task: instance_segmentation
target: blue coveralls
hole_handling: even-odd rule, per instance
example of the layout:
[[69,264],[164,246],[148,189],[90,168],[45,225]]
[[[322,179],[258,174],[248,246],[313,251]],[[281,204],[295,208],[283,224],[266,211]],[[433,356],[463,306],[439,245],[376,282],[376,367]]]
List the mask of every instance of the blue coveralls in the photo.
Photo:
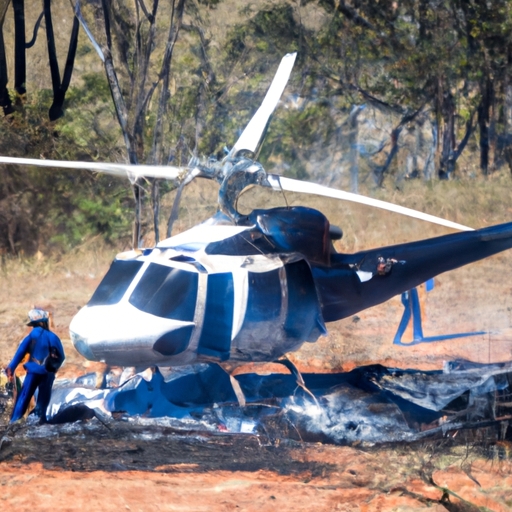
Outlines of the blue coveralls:
[[11,423],[19,419],[24,415],[37,388],[38,394],[36,405],[33,413],[40,417],[42,421],[46,421],[46,410],[49,404],[55,373],[46,371],[43,362],[50,352],[50,347],[54,348],[59,355],[57,367],[61,365],[65,357],[63,347],[59,337],[52,332],[37,325],[24,339],[20,344],[13,358],[8,367],[13,373],[26,354],[30,354],[30,360],[23,365],[27,373],[22,388],[19,393],[10,419]]

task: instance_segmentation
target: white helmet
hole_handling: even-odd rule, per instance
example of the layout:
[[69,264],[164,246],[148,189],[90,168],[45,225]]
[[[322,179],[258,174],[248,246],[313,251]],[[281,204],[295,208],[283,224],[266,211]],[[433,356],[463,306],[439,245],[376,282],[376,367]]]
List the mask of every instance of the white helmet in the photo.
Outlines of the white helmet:
[[41,309],[31,309],[28,313],[29,323],[28,321],[27,325],[31,326],[39,322],[48,322],[49,317],[49,313],[48,312]]

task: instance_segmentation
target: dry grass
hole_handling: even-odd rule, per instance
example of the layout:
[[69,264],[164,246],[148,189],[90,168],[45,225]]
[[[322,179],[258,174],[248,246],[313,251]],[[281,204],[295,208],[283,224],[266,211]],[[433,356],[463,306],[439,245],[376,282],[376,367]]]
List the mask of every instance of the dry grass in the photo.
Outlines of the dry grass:
[[60,257],[46,257],[39,252],[34,258],[3,258],[0,273],[0,366],[8,361],[12,356],[17,345],[28,330],[24,324],[28,310],[35,305],[52,311],[55,325],[54,329],[63,340],[69,361],[76,362],[79,358],[69,340],[68,327],[71,319],[79,308],[86,304],[104,274],[117,251],[104,245],[101,240],[94,240]]

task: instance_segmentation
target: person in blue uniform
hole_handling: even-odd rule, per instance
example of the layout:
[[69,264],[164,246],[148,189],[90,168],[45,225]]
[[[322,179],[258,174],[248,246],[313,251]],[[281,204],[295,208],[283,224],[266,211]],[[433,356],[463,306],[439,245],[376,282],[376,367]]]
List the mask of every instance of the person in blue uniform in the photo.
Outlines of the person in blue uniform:
[[27,373],[21,390],[18,394],[13,410],[10,421],[12,423],[23,417],[37,389],[38,392],[36,406],[31,413],[40,419],[41,424],[46,422],[46,411],[50,400],[55,374],[62,364],[65,358],[63,347],[61,341],[57,335],[50,331],[48,326],[49,316],[48,312],[40,309],[33,309],[28,313],[29,319],[28,325],[33,327],[32,331],[21,342],[12,360],[5,370],[9,379],[13,381],[15,370],[28,353],[30,359],[23,365]]

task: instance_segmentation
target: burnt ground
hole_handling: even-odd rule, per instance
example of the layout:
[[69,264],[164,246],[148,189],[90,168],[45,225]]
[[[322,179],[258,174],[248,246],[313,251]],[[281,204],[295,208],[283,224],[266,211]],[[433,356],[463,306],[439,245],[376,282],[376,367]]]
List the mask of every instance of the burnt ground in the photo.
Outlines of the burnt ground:
[[[232,434],[179,429],[165,426],[139,424],[124,420],[100,421],[96,419],[58,425],[34,425],[24,420],[7,427],[6,416],[10,408],[9,399],[0,399],[2,443],[0,450],[0,503],[16,504],[18,510],[33,510],[28,499],[21,498],[27,491],[49,496],[48,505],[43,498],[41,510],[51,510],[58,498],[60,505],[57,510],[75,510],[76,503],[87,505],[94,493],[106,493],[105,486],[114,493],[100,501],[101,510],[118,510],[122,503],[129,510],[273,510],[279,504],[285,510],[447,510],[471,512],[481,510],[512,511],[512,434],[504,424],[457,432],[415,443],[372,446],[339,446],[293,441],[273,435]],[[50,493],[38,489],[46,486],[52,484]],[[133,495],[133,487],[141,486],[140,493]]]
[[[294,460],[292,454],[300,445],[288,442],[269,444],[255,435],[239,434],[207,434],[203,432],[181,431],[166,427],[129,425],[123,422],[115,422],[107,427],[94,420],[90,424],[84,423],[70,427],[62,426],[22,427],[12,434],[0,453],[0,462],[15,461],[26,463],[40,463],[43,468],[51,470],[92,471],[155,471],[167,467],[163,472],[176,472],[173,468],[184,464],[193,466],[196,473],[218,471],[239,471],[254,472],[262,470],[274,471],[280,475],[294,475],[307,473],[314,476],[335,470],[333,464]],[[43,434],[46,442],[40,442]]]
[[[307,473],[313,476],[323,475],[337,470],[336,463],[302,460],[298,460],[294,455],[299,451],[315,451],[315,447],[326,446],[335,451],[337,446],[250,434],[204,432],[199,430],[188,430],[156,425],[142,425],[113,420],[105,423],[95,419],[62,425],[38,425],[23,421],[15,425],[2,425],[3,443],[0,452],[0,462],[40,463],[47,470],[96,471],[154,471],[166,466],[188,464],[196,466],[194,472],[229,471],[250,471],[270,470],[282,475],[294,475]],[[512,457],[512,432],[502,439],[503,426],[496,424],[488,427],[455,432],[445,437],[439,436],[415,443],[391,443],[375,446],[357,446],[364,453],[416,451],[447,457],[464,449],[473,456],[489,460],[506,460]]]

